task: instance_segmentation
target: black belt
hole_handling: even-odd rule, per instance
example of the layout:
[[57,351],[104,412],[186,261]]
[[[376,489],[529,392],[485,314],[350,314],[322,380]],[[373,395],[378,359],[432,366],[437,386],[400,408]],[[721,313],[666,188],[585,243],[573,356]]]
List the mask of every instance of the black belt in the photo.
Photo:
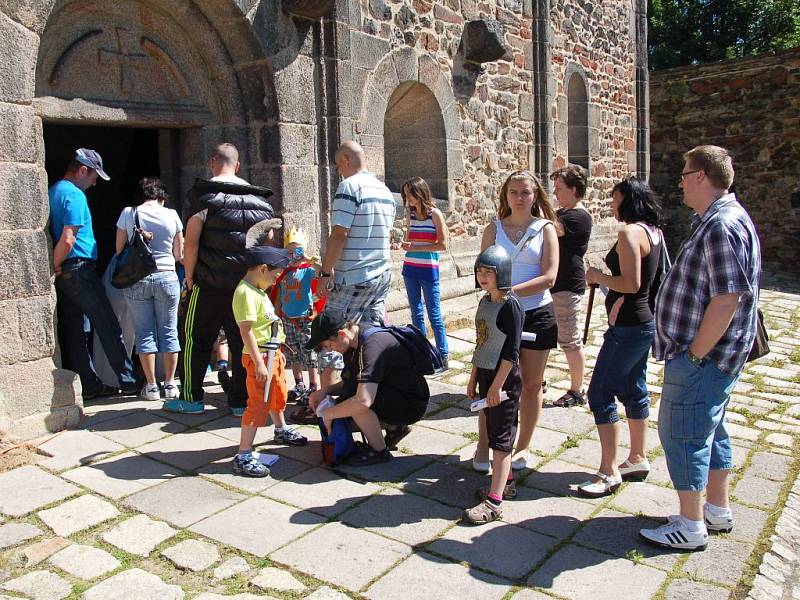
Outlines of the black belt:
[[84,258],[74,257],[65,260],[62,262],[61,267],[62,272],[65,271],[73,271],[85,266],[94,266],[96,260]]

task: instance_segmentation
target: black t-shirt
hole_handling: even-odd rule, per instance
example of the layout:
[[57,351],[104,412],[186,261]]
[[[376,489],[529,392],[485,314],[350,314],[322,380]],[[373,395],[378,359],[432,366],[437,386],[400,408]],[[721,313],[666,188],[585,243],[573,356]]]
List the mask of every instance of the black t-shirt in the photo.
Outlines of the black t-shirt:
[[520,346],[524,317],[524,313],[519,303],[515,297],[510,296],[498,313],[496,323],[499,329],[507,336],[498,359],[497,368],[499,368],[500,361],[504,359],[516,364],[519,360]]
[[587,250],[592,227],[591,215],[585,210],[581,208],[566,209],[560,208],[556,213],[558,219],[564,228],[564,235],[559,238],[559,267],[555,283],[550,292],[569,291],[581,294],[585,291],[585,274],[583,258]]

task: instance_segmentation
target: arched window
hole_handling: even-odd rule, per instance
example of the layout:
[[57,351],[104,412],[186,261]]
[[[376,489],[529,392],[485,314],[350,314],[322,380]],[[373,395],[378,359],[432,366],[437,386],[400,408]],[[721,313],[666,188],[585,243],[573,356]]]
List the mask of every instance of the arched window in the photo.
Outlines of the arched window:
[[569,78],[567,93],[568,103],[568,162],[580,165],[587,169],[589,168],[589,139],[588,116],[588,99],[585,81],[579,73],[575,72]]
[[429,88],[421,83],[407,81],[400,84],[394,91],[389,99],[384,120],[384,142],[385,184],[394,192],[399,193],[403,182],[413,176],[419,176],[427,181],[435,198],[448,199],[447,149],[444,122],[438,102]]

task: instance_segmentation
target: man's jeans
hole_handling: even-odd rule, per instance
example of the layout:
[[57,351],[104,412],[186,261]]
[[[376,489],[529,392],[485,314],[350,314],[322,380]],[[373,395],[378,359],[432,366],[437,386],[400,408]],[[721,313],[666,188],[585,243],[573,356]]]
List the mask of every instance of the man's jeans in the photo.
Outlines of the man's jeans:
[[80,377],[83,395],[91,395],[98,392],[102,383],[95,373],[87,345],[87,334],[84,330],[84,315],[88,318],[99,338],[112,368],[118,377],[120,386],[129,387],[135,384],[132,365],[123,343],[119,322],[108,300],[101,280],[96,272],[94,261],[76,261],[65,266],[61,275],[55,280],[62,361],[64,368],[75,371]]

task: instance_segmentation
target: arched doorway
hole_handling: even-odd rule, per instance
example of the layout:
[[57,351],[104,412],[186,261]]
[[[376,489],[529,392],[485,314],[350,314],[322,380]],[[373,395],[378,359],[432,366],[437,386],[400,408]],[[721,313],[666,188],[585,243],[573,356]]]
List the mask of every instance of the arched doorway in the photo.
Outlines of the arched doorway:
[[589,155],[588,98],[585,80],[580,73],[575,72],[569,77],[567,90],[568,112],[568,163],[579,165],[587,169],[589,168]]

